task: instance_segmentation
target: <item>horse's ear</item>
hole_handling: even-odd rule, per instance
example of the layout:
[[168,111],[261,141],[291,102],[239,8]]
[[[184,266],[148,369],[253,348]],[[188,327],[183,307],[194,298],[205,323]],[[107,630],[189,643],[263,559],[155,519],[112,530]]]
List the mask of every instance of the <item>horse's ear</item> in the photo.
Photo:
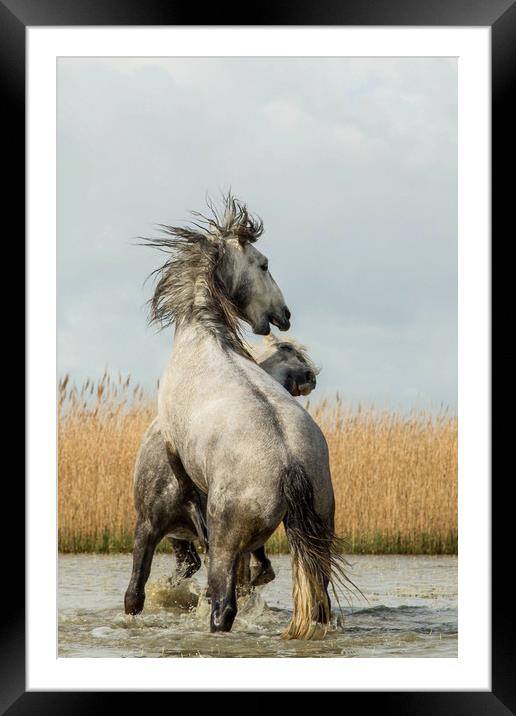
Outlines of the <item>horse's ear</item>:
[[242,219],[239,224],[233,227],[233,231],[242,247],[249,243],[254,243],[257,238],[254,232],[255,230],[252,224],[250,224],[249,218],[246,210]]

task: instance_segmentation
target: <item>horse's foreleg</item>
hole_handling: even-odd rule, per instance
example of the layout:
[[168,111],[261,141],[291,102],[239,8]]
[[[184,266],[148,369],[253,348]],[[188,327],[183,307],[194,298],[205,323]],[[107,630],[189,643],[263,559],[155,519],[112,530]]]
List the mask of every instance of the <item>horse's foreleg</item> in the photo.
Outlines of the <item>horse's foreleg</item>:
[[211,544],[208,575],[208,583],[211,596],[210,632],[225,632],[230,631],[237,612],[236,587],[236,565],[238,557],[236,553],[226,549],[214,547]]
[[176,557],[176,578],[180,580],[189,578],[199,570],[201,566],[201,561],[195,547],[194,543],[183,540],[179,540],[172,537],[167,537],[172,546]]
[[134,615],[140,613],[143,609],[145,598],[145,585],[148,579],[150,573],[152,561],[155,549],[162,535],[156,532],[150,523],[139,519],[136,527],[133,554],[133,566],[131,578],[124,599],[125,613]]
[[263,546],[252,552],[253,560],[258,563],[251,565],[251,586],[258,586],[266,584],[275,579],[275,573],[272,567],[272,565],[266,554],[264,545]]

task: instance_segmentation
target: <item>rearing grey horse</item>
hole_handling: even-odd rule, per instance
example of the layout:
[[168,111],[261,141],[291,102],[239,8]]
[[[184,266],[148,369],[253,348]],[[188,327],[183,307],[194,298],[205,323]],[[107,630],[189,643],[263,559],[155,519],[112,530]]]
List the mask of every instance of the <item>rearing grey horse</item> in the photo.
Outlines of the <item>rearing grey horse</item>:
[[[134,474],[134,493],[138,532],[140,523],[150,523],[153,535],[159,540],[166,535],[172,546],[176,559],[176,581],[191,577],[202,565],[194,543],[197,538],[206,548],[206,536],[204,531],[206,500],[204,494],[197,490],[185,492],[184,484],[178,481],[171,468],[165,443],[159,429],[159,422],[156,418],[148,428],[142,440],[136,462]],[[272,334],[264,339],[265,347],[260,350],[252,350],[257,363],[289,391],[291,395],[308,395],[315,388],[318,369],[308,355],[305,347],[291,339],[279,339]],[[129,614],[139,614],[143,609],[145,597],[145,584],[150,572],[150,563],[147,552],[138,543],[133,551],[133,569],[124,600],[125,611]],[[249,556],[242,559],[238,569],[239,573],[238,586],[244,592],[252,587],[268,583],[276,576],[263,546],[253,554],[255,564],[251,567]]]
[[[311,638],[317,623],[327,627],[331,613],[328,584],[343,573],[345,561],[337,549],[334,528],[334,501],[326,440],[309,413],[254,361],[239,336],[239,320],[247,322],[256,334],[268,335],[271,322],[281,330],[288,330],[290,314],[281,292],[269,272],[267,258],[253,246],[263,231],[263,223],[250,215],[245,205],[228,195],[222,214],[202,218],[191,228],[163,227],[168,237],[148,241],[171,255],[157,272],[158,280],[151,303],[153,321],[176,325],[172,354],[159,385],[158,416],[160,431],[166,443],[172,469],[187,491],[190,479],[207,497],[207,524],[210,553],[208,579],[211,596],[210,631],[230,631],[236,614],[236,567],[241,555],[261,548],[283,520],[291,551],[293,582],[293,616],[284,636],[288,638]],[[135,537],[139,547],[152,553],[156,538],[150,524],[143,524]]]

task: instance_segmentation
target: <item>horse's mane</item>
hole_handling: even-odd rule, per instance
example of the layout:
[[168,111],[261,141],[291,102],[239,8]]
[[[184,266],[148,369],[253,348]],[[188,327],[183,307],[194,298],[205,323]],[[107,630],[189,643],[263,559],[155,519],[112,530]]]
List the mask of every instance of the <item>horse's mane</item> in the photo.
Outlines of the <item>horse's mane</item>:
[[256,346],[252,346],[250,350],[256,362],[263,362],[278,350],[278,346],[284,343],[290,344],[299,357],[306,363],[316,376],[322,371],[314,362],[308,353],[308,348],[297,341],[293,338],[287,336],[279,338],[271,333],[263,338],[263,345]]
[[149,322],[162,328],[174,324],[178,326],[186,320],[199,319],[217,339],[248,358],[252,358],[242,336],[238,309],[230,299],[224,286],[217,275],[217,268],[224,257],[227,240],[235,239],[242,243],[255,242],[263,232],[263,221],[250,215],[245,204],[228,193],[223,199],[222,211],[218,211],[210,200],[206,202],[212,215],[206,216],[193,210],[191,214],[197,218],[190,226],[182,227],[159,225],[166,237],[156,238],[141,237],[147,245],[169,253],[169,259],[151,274],[156,280],[154,293],[149,301],[150,313]]

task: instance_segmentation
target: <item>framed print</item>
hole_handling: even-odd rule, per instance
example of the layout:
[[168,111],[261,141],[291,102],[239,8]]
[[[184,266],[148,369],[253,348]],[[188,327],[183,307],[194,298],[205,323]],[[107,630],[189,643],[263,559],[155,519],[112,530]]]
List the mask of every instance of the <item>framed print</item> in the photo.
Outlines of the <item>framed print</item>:
[[[6,135],[16,149],[8,198],[26,218],[28,279],[26,569],[13,586],[27,587],[4,617],[3,708],[12,713],[92,711],[105,691],[348,691],[405,713],[509,713],[513,705],[510,617],[498,583],[505,546],[503,484],[491,491],[490,399],[490,224],[501,228],[510,200],[497,171],[508,159],[508,80],[514,73],[515,6],[512,2],[407,4],[305,8],[250,11],[238,26],[223,15],[192,26],[188,11],[153,3],[116,3],[102,9],[83,3],[10,2],[1,2],[1,76],[9,106]],[[501,511],[491,525],[491,499]],[[9,558],[20,569],[20,546]],[[146,326],[145,302],[155,326]]]

